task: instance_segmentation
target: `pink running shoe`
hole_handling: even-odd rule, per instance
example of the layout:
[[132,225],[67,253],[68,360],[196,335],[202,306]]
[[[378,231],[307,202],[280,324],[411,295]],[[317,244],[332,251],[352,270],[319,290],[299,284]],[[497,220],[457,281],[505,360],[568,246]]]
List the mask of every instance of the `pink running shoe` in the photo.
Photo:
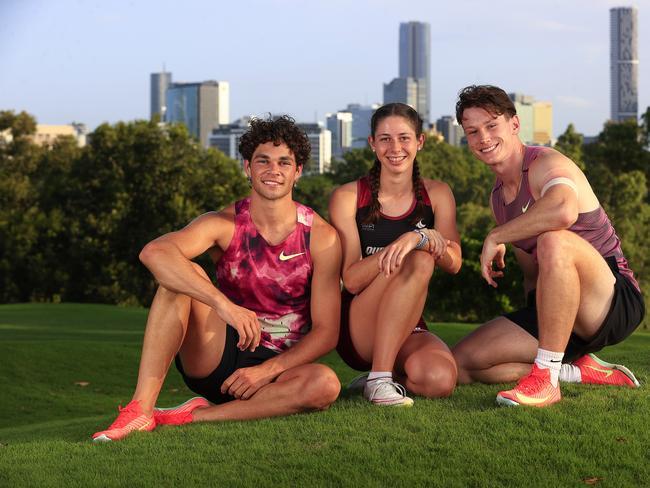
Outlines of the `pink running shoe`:
[[106,430],[95,433],[92,437],[93,442],[107,442],[120,440],[124,438],[134,431],[151,431],[155,429],[156,423],[154,416],[149,417],[144,414],[137,400],[132,400],[125,408],[119,407],[119,414],[116,420]]
[[192,422],[193,418],[193,411],[198,408],[208,407],[209,403],[204,397],[195,397],[177,406],[169,408],[154,408],[154,417],[157,425],[181,425]]
[[499,405],[508,406],[518,406],[545,407],[560,401],[561,397],[559,382],[557,386],[553,386],[550,380],[550,370],[545,368],[540,368],[535,363],[530,374],[520,379],[516,387],[511,390],[501,392],[497,395],[496,400]]
[[640,385],[633,373],[623,365],[614,364],[606,362],[600,359],[593,354],[587,354],[572,363],[579,368],[581,373],[581,383],[588,384],[610,385],[625,386],[637,389]]

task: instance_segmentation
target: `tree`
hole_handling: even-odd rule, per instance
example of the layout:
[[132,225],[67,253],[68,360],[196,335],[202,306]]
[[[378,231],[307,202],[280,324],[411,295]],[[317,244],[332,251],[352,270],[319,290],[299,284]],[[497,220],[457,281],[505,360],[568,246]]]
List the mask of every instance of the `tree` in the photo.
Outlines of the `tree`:
[[582,134],[576,132],[572,123],[570,123],[564,133],[559,136],[555,148],[574,162],[581,170],[585,171],[585,165],[583,159],[583,152],[582,148],[584,139]]

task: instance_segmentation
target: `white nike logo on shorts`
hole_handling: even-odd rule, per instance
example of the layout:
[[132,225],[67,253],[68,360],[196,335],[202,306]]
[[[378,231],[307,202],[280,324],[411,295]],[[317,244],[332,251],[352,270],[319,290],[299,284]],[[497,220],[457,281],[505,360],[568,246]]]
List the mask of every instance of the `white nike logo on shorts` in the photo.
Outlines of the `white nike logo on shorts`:
[[523,205],[521,209],[523,214],[524,213],[527,211],[527,210],[531,202],[530,199],[524,207]]

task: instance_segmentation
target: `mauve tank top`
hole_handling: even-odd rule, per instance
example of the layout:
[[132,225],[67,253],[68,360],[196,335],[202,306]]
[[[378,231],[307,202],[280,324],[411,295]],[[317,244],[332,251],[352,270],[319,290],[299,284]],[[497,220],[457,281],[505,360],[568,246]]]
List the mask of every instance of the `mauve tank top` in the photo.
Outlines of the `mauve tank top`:
[[[620,241],[604,209],[600,206],[592,211],[579,214],[575,223],[568,229],[580,236],[588,242],[604,257],[614,257],[618,265],[619,272],[633,283],[638,290],[639,286],[636,281],[621,248]],[[522,168],[522,179],[518,194],[512,202],[506,204],[503,195],[503,182],[497,177],[491,195],[493,211],[498,225],[502,225],[524,213],[534,206],[535,200],[531,193],[528,178],[528,171],[531,165],[546,148],[537,146],[526,146]],[[537,235],[511,243],[532,256],[536,259],[536,253]]]

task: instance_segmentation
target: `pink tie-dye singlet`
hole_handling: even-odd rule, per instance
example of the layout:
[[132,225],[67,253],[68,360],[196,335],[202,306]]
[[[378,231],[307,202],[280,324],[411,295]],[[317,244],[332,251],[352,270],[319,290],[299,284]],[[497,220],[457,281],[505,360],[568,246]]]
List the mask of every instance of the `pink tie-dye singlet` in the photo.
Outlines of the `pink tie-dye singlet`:
[[250,198],[236,202],[235,229],[232,241],[216,265],[217,286],[231,301],[256,313],[261,327],[261,345],[278,352],[285,351],[307,334],[311,328],[310,295],[313,266],[309,248],[311,227],[313,220],[313,210],[296,202],[297,222],[294,231],[279,245],[270,245],[258,232],[250,216]]

